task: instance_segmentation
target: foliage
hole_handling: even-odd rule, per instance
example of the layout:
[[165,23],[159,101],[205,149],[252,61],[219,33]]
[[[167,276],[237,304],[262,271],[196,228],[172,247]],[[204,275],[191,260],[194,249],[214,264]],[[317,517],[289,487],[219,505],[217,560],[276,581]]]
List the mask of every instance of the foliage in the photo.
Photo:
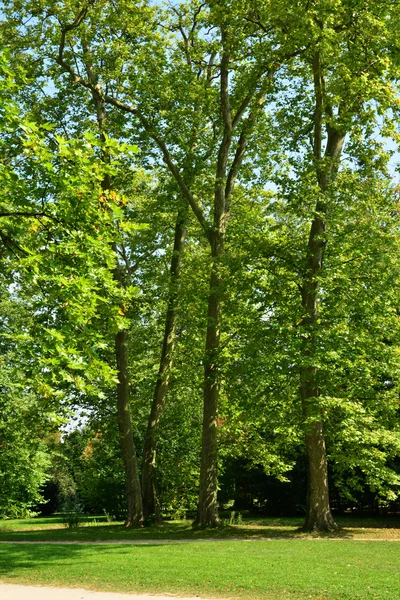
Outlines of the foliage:
[[[124,477],[116,415],[114,336],[121,329],[129,331],[129,377],[133,426],[139,461],[160,360],[166,309],[169,300],[173,231],[176,214],[187,206],[187,235],[177,305],[177,324],[167,403],[159,425],[156,473],[161,508],[165,515],[181,515],[196,508],[200,471],[202,370],[210,361],[219,393],[218,433],[221,504],[244,502],[241,486],[261,472],[266,486],[247,496],[265,508],[274,503],[273,478],[289,491],[299,478],[297,505],[304,506],[304,434],[319,414],[323,422],[332,487],[338,505],[347,506],[372,493],[375,506],[390,506],[400,490],[399,369],[399,201],[391,162],[397,158],[399,103],[398,16],[393,3],[374,1],[362,6],[340,0],[289,3],[278,0],[161,4],[152,2],[91,2],[83,6],[71,1],[35,3],[4,1],[0,37],[10,50],[0,56],[0,232],[1,392],[0,439],[0,515],[21,514],[40,501],[40,488],[51,477],[66,501],[78,497],[86,509],[123,516]],[[323,249],[320,267],[312,282],[318,292],[318,320],[305,324],[304,284],[310,279],[310,230],[317,220],[324,224],[317,242]],[[310,401],[315,413],[304,413],[299,388],[302,371],[314,368],[318,393]],[[344,149],[333,178],[326,182],[332,157],[324,151],[333,130],[344,138]],[[55,443],[54,431],[75,413],[84,423]],[[207,302],[214,296],[220,300],[221,323],[207,317]],[[206,336],[214,326],[218,340],[212,360],[204,349]],[[219,279],[208,290],[208,279],[213,268]],[[116,282],[117,260],[123,275]]]

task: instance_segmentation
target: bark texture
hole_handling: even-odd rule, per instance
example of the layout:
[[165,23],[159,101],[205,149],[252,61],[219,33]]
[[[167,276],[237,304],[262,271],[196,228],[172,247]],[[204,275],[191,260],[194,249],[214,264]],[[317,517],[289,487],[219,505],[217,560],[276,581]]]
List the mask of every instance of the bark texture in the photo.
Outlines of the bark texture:
[[180,277],[181,265],[186,233],[186,210],[179,212],[176,223],[175,230],[173,252],[170,269],[170,288],[165,322],[164,335],[159,368],[144,444],[142,471],[142,489],[144,518],[154,515],[157,522],[161,520],[156,488],[155,471],[158,433],[160,420],[164,410],[173,362],[174,347],[176,331],[177,311],[177,305],[179,297]]
[[208,319],[204,365],[204,400],[201,450],[200,481],[198,509],[195,523],[200,526],[209,526],[214,527],[218,525],[217,493],[217,431],[219,388],[219,357],[220,331],[222,311],[222,301],[223,295],[222,291],[223,281],[219,260],[223,252],[223,235],[214,241],[213,252],[213,263],[210,278],[210,289],[208,301]]
[[337,528],[330,509],[327,466],[325,442],[323,431],[323,424],[321,419],[310,426],[306,436],[306,447],[308,462],[307,509],[306,517],[303,528],[308,531],[328,531]]
[[[335,524],[331,514],[329,501],[328,478],[325,442],[323,431],[323,420],[321,410],[318,404],[319,391],[317,377],[317,368],[313,366],[300,366],[300,390],[303,413],[305,421],[305,439],[308,464],[307,510],[304,528],[308,530],[328,530],[334,528]],[[314,218],[312,223],[308,245],[308,259],[307,272],[303,279],[302,290],[302,303],[305,315],[301,324],[306,334],[303,339],[303,349],[302,354],[305,363],[311,361],[317,350],[316,331],[318,324],[318,278],[323,266],[324,239],[325,228],[323,220],[319,216]],[[318,204],[316,214],[323,214],[324,207]]]
[[[314,118],[314,157],[317,180],[321,195],[316,204],[307,246],[307,258],[301,287],[302,303],[304,315],[300,326],[304,329],[302,354],[304,361],[300,368],[300,393],[305,424],[305,441],[308,464],[307,507],[304,529],[321,531],[334,529],[336,526],[330,510],[326,450],[323,428],[323,416],[318,400],[320,393],[318,386],[318,370],[312,363],[317,350],[317,333],[319,326],[319,280],[322,269],[325,249],[325,223],[331,186],[336,177],[346,134],[333,125],[333,112],[330,106],[325,104],[324,91],[324,82],[321,69],[320,58],[317,53],[313,63],[316,108]],[[325,128],[326,142],[325,150],[322,155],[323,127]],[[323,125],[323,119],[325,114],[326,121]]]
[[143,525],[143,512],[139,473],[138,464],[132,429],[130,407],[130,399],[128,373],[128,357],[127,334],[126,330],[120,330],[115,337],[115,348],[118,378],[117,391],[118,424],[120,437],[120,441],[124,465],[126,480],[127,514],[125,526],[133,527],[139,527]]

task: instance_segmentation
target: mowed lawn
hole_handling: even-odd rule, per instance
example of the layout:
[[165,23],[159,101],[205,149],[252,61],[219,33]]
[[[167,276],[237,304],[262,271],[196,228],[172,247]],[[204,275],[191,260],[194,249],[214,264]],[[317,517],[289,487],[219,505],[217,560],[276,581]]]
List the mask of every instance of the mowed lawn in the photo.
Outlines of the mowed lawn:
[[[123,527],[122,522],[107,522],[104,516],[83,516],[79,527],[67,528],[60,514],[49,517],[0,521],[0,541],[81,541],[155,539],[185,539],[220,538],[238,537],[246,539],[263,538],[275,538],[302,539],[315,536],[302,533],[299,529],[303,523],[303,518],[256,518],[246,517],[240,525],[230,525],[215,529],[193,529],[191,520],[166,520],[160,525],[155,525],[139,530]],[[337,518],[340,530],[327,534],[321,534],[317,537],[329,537],[349,539],[370,539],[400,540],[400,517],[364,518],[346,516]]]
[[269,599],[316,599],[323,600],[370,599],[400,600],[400,544],[396,542],[310,539],[273,540],[192,542],[155,545],[103,545],[0,544],[0,582],[75,587],[106,591],[164,593],[210,597]]
[[[336,600],[377,598],[384,600],[400,600],[400,518],[360,519],[352,517],[337,518],[341,529],[329,536],[306,535],[299,530],[302,519],[246,518],[242,523],[212,530],[193,530],[190,521],[166,521],[161,525],[138,530],[126,529],[119,523],[108,523],[101,517],[85,517],[79,527],[66,528],[60,516],[0,522],[0,551],[0,582],[75,587],[106,591],[164,593],[204,597],[249,598],[271,600],[298,599]],[[90,541],[124,540],[128,545],[93,545]],[[24,541],[43,542],[58,541],[56,545],[42,543],[27,545]],[[62,541],[79,541],[84,543],[64,546]],[[136,540],[149,541],[148,545],[139,545]],[[210,537],[213,541],[200,541]],[[231,541],[232,536],[241,541]],[[171,545],[167,540],[176,540]]]

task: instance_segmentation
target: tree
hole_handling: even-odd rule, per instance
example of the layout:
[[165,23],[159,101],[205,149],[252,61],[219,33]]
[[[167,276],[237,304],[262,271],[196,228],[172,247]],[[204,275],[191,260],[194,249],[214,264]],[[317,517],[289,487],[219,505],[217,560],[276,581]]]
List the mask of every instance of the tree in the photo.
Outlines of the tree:
[[46,402],[38,380],[34,376],[34,366],[29,351],[24,350],[22,340],[27,341],[26,329],[31,317],[22,299],[8,292],[3,270],[0,306],[2,324],[0,337],[1,363],[0,388],[1,409],[0,422],[0,518],[23,518],[29,515],[29,510],[42,499],[40,491],[47,478],[52,453],[49,442],[51,433],[56,431],[60,421],[56,413]]
[[[326,249],[326,216],[335,188],[335,183],[343,150],[346,134],[352,131],[355,120],[368,118],[363,108],[373,100],[381,104],[381,110],[388,110],[391,101],[390,97],[382,99],[382,88],[387,86],[386,78],[387,64],[383,64],[383,56],[391,53],[390,32],[385,31],[384,23],[385,15],[381,14],[382,26],[378,36],[366,22],[363,31],[359,30],[360,19],[366,18],[361,13],[347,12],[343,6],[343,13],[331,23],[328,15],[322,17],[319,10],[314,13],[314,21],[319,40],[312,54],[312,70],[314,86],[315,109],[313,121],[313,166],[319,193],[316,202],[307,245],[306,258],[300,290],[304,315],[300,324],[304,334],[300,372],[300,392],[305,421],[306,443],[308,462],[308,510],[304,528],[310,530],[314,529],[321,530],[330,529],[335,526],[329,506],[328,479],[322,415],[318,400],[320,394],[317,374],[318,368],[315,364],[318,325],[319,281]],[[352,83],[350,88],[342,86],[344,78]],[[331,19],[338,8],[331,6]]]
[[[184,64],[185,74],[189,76],[186,87],[199,90],[200,97],[195,96],[187,110],[206,116],[206,122],[200,125],[205,128],[211,117],[199,109],[201,102],[205,100],[209,109],[209,97],[215,97],[214,112],[219,131],[218,142],[213,141],[208,153],[213,157],[214,187],[210,222],[196,199],[188,174],[188,168],[181,170],[169,147],[169,140],[146,113],[146,101],[138,108],[115,95],[111,95],[103,91],[108,84],[104,82],[101,88],[77,73],[65,55],[66,37],[88,19],[98,27],[101,19],[98,13],[91,14],[90,6],[85,6],[70,23],[61,26],[59,50],[57,61],[75,82],[101,95],[102,101],[132,115],[159,149],[165,162],[175,179],[183,195],[196,216],[209,242],[212,262],[208,308],[208,322],[204,366],[204,414],[198,523],[202,525],[215,525],[217,521],[216,501],[217,479],[217,441],[216,432],[219,382],[218,352],[220,333],[223,282],[221,260],[223,253],[225,232],[228,220],[230,199],[249,137],[254,127],[256,116],[261,109],[266,91],[270,84],[270,75],[275,67],[273,60],[267,65],[253,67],[249,76],[245,76],[247,87],[239,74],[238,67],[241,63],[240,48],[236,43],[233,27],[218,11],[210,11],[208,23],[218,28],[220,36],[219,40],[201,40],[201,28],[207,22],[203,8],[192,9],[192,26],[189,34],[185,34],[184,23],[188,11],[176,11],[176,27],[181,33],[184,46],[175,48],[180,52],[179,64]],[[119,18],[120,35],[129,40],[130,32],[126,25],[125,6],[121,6]],[[230,64],[235,64],[237,93],[229,91],[229,75],[232,68]],[[175,86],[183,81],[176,71],[177,63],[168,65]],[[202,158],[190,148],[182,164],[190,157],[201,163]],[[191,56],[194,40],[203,48],[199,56]],[[212,84],[214,77],[218,77],[220,89],[217,96]],[[206,66],[198,75],[198,61],[203,61]],[[221,60],[219,66],[214,63],[215,55],[219,52]],[[169,93],[177,94],[176,87],[167,87]],[[150,104],[159,100],[150,96]],[[159,113],[158,120],[161,126],[163,117]],[[138,92],[133,88],[132,93],[134,98]],[[230,107],[233,99],[236,108]],[[129,95],[129,88],[122,96]],[[170,75],[166,70],[167,82]]]
[[157,521],[161,519],[157,494],[154,471],[156,463],[156,458],[158,431],[161,417],[164,411],[174,358],[174,354],[177,318],[177,306],[180,289],[180,274],[187,227],[186,223],[187,219],[186,210],[180,208],[175,226],[174,241],[170,270],[170,280],[162,348],[158,372],[153,399],[148,421],[143,450],[142,479],[142,487],[144,514],[145,519],[154,514]]
[[[61,422],[63,411],[61,407],[65,392],[53,388],[54,381],[75,381],[79,387],[78,373],[84,371],[90,377],[93,364],[99,364],[93,354],[85,363],[71,345],[61,348],[62,334],[54,335],[52,328],[53,320],[60,307],[60,317],[69,303],[64,296],[56,307],[51,301],[47,311],[42,308],[37,310],[37,295],[42,293],[39,279],[45,286],[47,281],[65,288],[65,271],[70,269],[84,242],[87,248],[86,263],[90,271],[93,266],[97,243],[87,232],[92,228],[90,214],[98,204],[93,154],[89,151],[83,152],[84,143],[72,141],[68,143],[61,138],[45,139],[52,129],[50,125],[40,126],[20,109],[18,80],[25,77],[23,69],[13,72],[8,55],[1,55],[2,134],[0,139],[1,153],[1,170],[4,183],[1,198],[1,251],[2,269],[1,304],[4,314],[2,336],[2,417],[1,428],[2,460],[1,471],[3,483],[2,511],[8,512],[26,509],[40,499],[39,490],[46,478],[50,452],[46,440]],[[89,296],[93,306],[99,299],[89,281],[80,281],[79,294],[67,309],[76,317],[84,304],[89,314],[91,308],[87,301]],[[78,214],[82,219],[82,225],[86,227],[86,237],[78,236],[78,245],[71,229]],[[73,153],[80,167],[79,185],[71,175],[70,159]],[[75,201],[86,194],[88,212],[80,212]],[[58,377],[48,368],[57,364],[60,368]],[[63,259],[57,263],[53,256],[58,254]],[[36,182],[40,174],[40,186]],[[27,281],[31,288],[27,292]]]
[[[175,420],[179,386],[194,388],[183,368],[183,358],[194,382],[198,380],[186,343],[197,336],[204,315],[202,447],[197,525],[217,525],[217,463],[218,429],[223,461],[235,456],[261,462],[268,472],[284,477],[305,442],[309,466],[308,529],[327,529],[335,527],[329,507],[327,459],[342,479],[347,471],[356,474],[356,463],[345,459],[343,448],[349,448],[345,424],[363,440],[363,478],[372,482],[367,466],[372,448],[381,449],[383,439],[390,439],[390,451],[380,454],[381,492],[390,488],[387,462],[398,452],[393,410],[397,377],[392,357],[390,378],[378,365],[377,356],[391,357],[398,339],[382,337],[370,306],[397,331],[397,318],[390,319],[398,299],[386,276],[397,263],[381,259],[380,248],[396,249],[397,218],[382,145],[371,140],[383,120],[385,133],[392,136],[397,108],[396,16],[392,7],[376,1],[364,9],[344,2],[298,2],[289,7],[279,1],[247,2],[239,7],[229,2],[187,3],[167,7],[123,1],[41,7],[42,20],[30,3],[10,9],[11,20],[1,30],[14,33],[15,61],[21,52],[30,57],[28,88],[39,94],[42,80],[58,91],[33,107],[26,93],[19,94],[20,107],[41,123],[41,115],[70,111],[62,123],[71,137],[68,141],[37,125],[28,125],[26,145],[16,142],[15,158],[29,146],[29,158],[13,173],[34,214],[4,205],[5,241],[19,238],[16,215],[40,220],[37,231],[24,227],[35,254],[21,259],[25,279],[47,305],[41,317],[49,337],[40,358],[54,366],[62,353],[64,384],[82,395],[76,402],[107,412],[94,398],[97,389],[95,367],[112,382],[111,355],[107,347],[114,336],[118,375],[117,391],[131,499],[128,523],[142,522],[138,459],[133,441],[144,444],[142,483],[145,516],[159,513],[154,474],[158,440],[165,447],[160,417],[166,414],[166,431]],[[146,193],[166,208],[162,222],[155,222],[153,201],[137,210],[129,173],[140,164],[152,181]],[[181,261],[184,239],[200,262],[193,270],[197,299],[189,304],[186,268]],[[151,226],[149,235],[133,236],[138,211]],[[32,172],[49,186],[44,201],[32,183]],[[100,352],[87,358],[83,344],[96,338]],[[130,144],[140,142],[142,156],[134,161],[128,156]],[[162,226],[175,220],[174,248]],[[68,346],[71,318],[76,318],[79,332]],[[161,275],[162,256],[171,257],[168,278]],[[369,267],[375,280],[363,280],[356,268]],[[154,360],[156,337],[163,338],[160,360]],[[379,257],[380,274],[369,263],[368,254]],[[143,407],[150,395],[154,396],[149,420]],[[205,275],[209,278],[207,294],[200,293]],[[380,432],[373,444],[370,423]],[[374,367],[372,376],[365,367],[366,356]],[[357,424],[347,424],[353,406]],[[134,388],[135,412],[128,418]],[[386,408],[380,412],[375,401],[379,396]],[[110,299],[110,307],[102,305],[101,295]],[[82,316],[83,297],[90,313]],[[163,328],[160,319],[163,304],[166,314]],[[377,291],[384,280],[388,293]],[[190,424],[185,432],[195,440]],[[36,16],[25,25],[24,15]],[[95,184],[87,175],[94,168]],[[374,294],[384,308],[377,310]],[[282,443],[283,431],[291,443]],[[165,400],[169,388],[171,407]]]
[[[380,115],[384,116],[390,130],[390,110],[396,106],[396,91],[392,84],[396,65],[392,60],[393,50],[392,9],[378,4],[379,24],[377,28],[376,14],[368,11],[355,11],[337,3],[329,5],[318,3],[300,13],[312,24],[308,31],[310,46],[297,62],[297,73],[289,69],[287,75],[290,84],[283,82],[276,115],[278,119],[276,133],[282,137],[286,152],[287,170],[277,169],[276,181],[279,191],[273,212],[280,216],[281,202],[287,203],[287,208],[277,222],[289,237],[267,243],[264,252],[271,253],[271,269],[282,276],[290,272],[289,285],[281,300],[286,296],[290,302],[298,345],[293,347],[292,364],[298,364],[303,422],[308,460],[308,492],[306,529],[324,530],[335,527],[329,507],[328,480],[324,427],[327,420],[323,395],[342,395],[329,387],[330,376],[324,366],[328,359],[330,323],[325,312],[328,303],[344,316],[336,301],[344,303],[342,285],[347,289],[351,284],[339,276],[348,260],[353,277],[358,255],[367,256],[366,240],[343,256],[341,247],[335,246],[335,231],[354,210],[365,210],[365,188],[369,189],[377,211],[382,209],[387,216],[369,223],[369,236],[376,240],[380,238],[379,228],[386,218],[390,221],[391,191],[382,180],[385,175],[383,150],[370,141]],[[341,282],[330,297],[328,280],[336,275]],[[278,322],[281,311],[277,301],[271,311],[271,320]],[[301,306],[296,308],[292,295],[295,282]],[[383,208],[382,195],[387,194],[387,205]],[[387,240],[389,247],[395,241],[388,234]],[[342,153],[347,138],[347,157]],[[344,343],[336,336],[336,345]],[[357,361],[353,354],[353,368]],[[347,206],[340,212],[338,206]]]

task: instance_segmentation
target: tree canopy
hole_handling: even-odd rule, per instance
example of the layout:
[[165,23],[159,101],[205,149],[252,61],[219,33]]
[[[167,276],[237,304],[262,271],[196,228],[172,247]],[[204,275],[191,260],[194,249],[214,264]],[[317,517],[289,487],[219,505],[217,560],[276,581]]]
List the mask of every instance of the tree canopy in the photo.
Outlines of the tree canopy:
[[[169,513],[193,512],[195,526],[217,526],[219,505],[244,502],[239,482],[245,473],[281,481],[280,494],[291,481],[299,481],[297,506],[304,507],[306,530],[335,528],[334,510],[358,501],[360,493],[371,493],[377,506],[387,506],[397,498],[400,484],[399,375],[399,193],[396,170],[399,109],[399,15],[394,2],[338,0],[237,2],[223,1],[167,3],[127,0],[2,1],[0,35],[5,51],[1,56],[0,164],[1,354],[0,476],[4,484],[0,497],[0,514],[9,515],[36,506],[45,481],[72,481],[68,494],[79,495],[88,510],[115,508],[129,526],[140,526]],[[265,510],[271,497],[253,482],[257,490],[246,503]],[[65,429],[73,415],[83,423]]]

